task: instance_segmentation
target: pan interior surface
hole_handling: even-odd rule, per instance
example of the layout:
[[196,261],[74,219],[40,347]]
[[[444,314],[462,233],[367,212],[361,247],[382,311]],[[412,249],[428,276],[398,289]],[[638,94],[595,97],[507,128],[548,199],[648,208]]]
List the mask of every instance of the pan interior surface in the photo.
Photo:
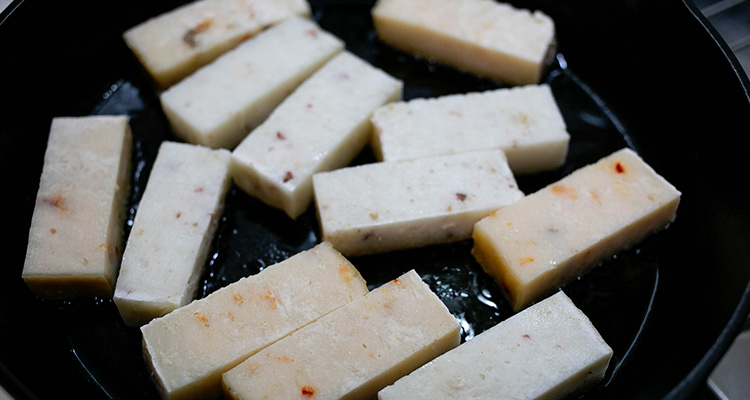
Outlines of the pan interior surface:
[[[750,216],[744,192],[744,150],[737,142],[750,125],[747,77],[740,77],[722,48],[683,2],[612,1],[602,2],[579,0],[571,2],[515,1],[517,7],[543,10],[556,21],[559,46],[556,61],[544,80],[551,87],[572,137],[567,163],[556,171],[516,177],[522,192],[529,194],[622,147],[631,147],[684,195],[675,221],[664,230],[623,251],[564,288],[576,305],[584,311],[615,353],[604,381],[580,396],[587,399],[687,397],[699,392],[713,364],[730,343],[748,309]],[[0,47],[5,51],[2,65],[3,97],[8,99],[0,126],[0,156],[7,186],[1,203],[10,217],[5,226],[6,267],[0,273],[0,381],[16,399],[55,399],[61,391],[85,398],[159,398],[142,357],[140,331],[123,324],[111,299],[43,300],[32,296],[20,278],[27,238],[51,118],[60,115],[129,114],[134,137],[132,186],[126,235],[161,141],[176,140],[161,110],[156,90],[121,39],[124,30],[148,18],[177,7],[181,1],[44,3],[26,0],[0,23]],[[514,314],[499,290],[471,256],[471,240],[456,243],[350,259],[373,288],[415,268],[461,323],[463,340],[468,340]],[[199,290],[198,298],[317,244],[320,239],[313,207],[295,221],[232,187]],[[404,99],[488,90],[504,86],[393,49],[377,40],[369,13],[373,1],[310,1],[318,24],[346,41],[347,49],[405,82]],[[354,160],[354,164],[375,162],[368,148]]]

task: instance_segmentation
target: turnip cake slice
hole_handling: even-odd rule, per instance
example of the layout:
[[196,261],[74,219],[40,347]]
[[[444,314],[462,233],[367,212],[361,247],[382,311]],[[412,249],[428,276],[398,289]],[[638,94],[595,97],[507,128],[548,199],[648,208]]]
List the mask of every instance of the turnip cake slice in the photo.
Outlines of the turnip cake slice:
[[561,167],[566,160],[570,138],[566,125],[550,87],[546,84],[541,84],[430,98],[419,98],[404,102],[395,102],[378,108],[371,118],[374,128],[372,146],[379,160],[390,161],[489,149],[501,149],[505,153],[512,171],[516,174],[534,173]]
[[487,0],[379,0],[371,11],[376,32],[381,40],[403,51],[440,62],[477,75],[515,85],[540,83],[546,69],[551,62],[556,48],[555,22],[543,12],[516,8],[507,3]]
[[495,211],[523,197],[501,150],[489,150],[390,162],[372,163],[315,174],[313,178],[315,198],[322,237],[346,255],[362,255],[458,241],[469,239],[475,222]]
[[412,269],[398,278],[381,286],[271,345],[224,374],[222,378],[226,398],[239,400],[260,399],[302,399],[309,398],[332,399],[373,399],[379,390],[404,375],[458,345],[460,340],[460,326],[448,309]]
[[338,308],[368,293],[367,284],[354,266],[328,243],[324,242],[311,249],[301,252],[285,260],[267,267],[258,273],[239,280],[141,327],[145,355],[163,398],[172,400],[215,399],[221,397],[221,375],[249,357],[285,336]]
[[161,144],[133,222],[123,256],[121,268],[115,291],[114,300],[125,323],[131,326],[139,326],[156,317],[161,316],[193,300],[224,205],[224,199],[231,182],[229,175],[229,151],[182,143],[166,141]]
[[675,218],[681,193],[659,175],[632,150],[624,148],[590,165],[583,167],[564,178],[484,218],[476,224],[473,233],[474,246],[472,252],[484,269],[494,277],[516,312],[571,280],[581,275],[607,257],[622,249],[632,245],[654,232],[663,228]]
[[340,39],[321,29],[314,21],[301,17],[291,17],[246,41],[166,90],[160,96],[162,107],[176,135],[188,142],[216,148],[220,147],[232,149],[251,131],[266,119],[275,108],[301,83],[336,54],[343,50],[344,44]]
[[480,334],[458,347],[451,350],[379,392],[378,400],[463,399],[485,400],[496,399],[499,394],[508,399],[563,399],[583,391],[604,377],[613,352],[587,317],[562,291],[528,308]]
[[130,176],[132,138],[128,116],[88,116],[84,117],[57,117],[52,120],[40,183],[30,227],[28,244],[22,277],[32,292],[43,297],[62,298],[85,296],[111,297],[114,291],[123,245],[123,231]]
[[278,107],[266,121],[248,135],[232,153],[232,172],[234,180],[240,188],[270,205],[283,210],[292,218],[296,218],[307,209],[313,198],[312,174],[346,166],[369,142],[371,130],[369,119],[375,109],[385,103],[401,99],[403,83],[348,52],[341,52],[307,80]]
[[147,20],[127,30],[123,35],[125,42],[160,88],[167,88],[235,46],[266,28],[293,16],[310,16],[310,5],[304,0],[197,0]]

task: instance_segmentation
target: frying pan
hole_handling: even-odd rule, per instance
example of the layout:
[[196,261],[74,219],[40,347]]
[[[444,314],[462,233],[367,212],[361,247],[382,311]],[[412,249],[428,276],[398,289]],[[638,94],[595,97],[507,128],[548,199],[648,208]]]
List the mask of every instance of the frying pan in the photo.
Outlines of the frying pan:
[[[684,194],[676,220],[666,229],[621,252],[564,288],[615,351],[605,380],[581,396],[586,399],[706,398],[705,379],[740,329],[750,307],[750,251],[745,148],[738,143],[750,127],[749,83],[729,49],[691,4],[678,1],[513,0],[517,7],[543,10],[556,20],[559,45],[557,60],[544,81],[551,85],[572,137],[568,162],[559,170],[516,178],[522,190],[528,194],[621,147],[630,146]],[[157,399],[141,355],[139,330],[124,326],[110,298],[46,301],[30,294],[21,278],[28,231],[51,119],[56,116],[130,114],[135,140],[129,220],[133,217],[160,141],[175,140],[159,107],[156,90],[121,39],[123,30],[179,5],[181,1],[101,1],[45,2],[27,0],[13,3],[0,17],[2,99],[0,148],[3,176],[2,202],[4,267],[0,269],[0,382],[16,399],[48,399],[66,396],[89,399]],[[313,208],[294,222],[233,187],[199,290],[199,297],[308,248],[320,240]],[[464,341],[512,315],[509,305],[470,255],[471,241],[351,259],[373,288],[414,267],[460,321]],[[405,99],[491,89],[503,86],[392,49],[376,40],[369,14],[372,1],[312,1],[314,16],[321,26],[345,40],[349,50],[406,82]],[[373,162],[367,148],[352,163]]]

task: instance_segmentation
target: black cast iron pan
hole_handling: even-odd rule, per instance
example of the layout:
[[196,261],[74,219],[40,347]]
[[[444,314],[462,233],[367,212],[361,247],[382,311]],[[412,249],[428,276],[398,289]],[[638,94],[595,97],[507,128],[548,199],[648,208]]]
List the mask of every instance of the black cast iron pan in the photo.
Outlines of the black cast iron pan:
[[[556,64],[545,80],[552,88],[572,136],[568,162],[559,170],[517,179],[527,194],[624,146],[631,147],[684,194],[676,221],[663,231],[608,260],[586,276],[565,287],[565,291],[590,318],[615,351],[606,379],[582,396],[586,399],[700,398],[706,396],[705,379],[741,327],[750,306],[750,228],[750,210],[745,195],[746,150],[739,142],[750,126],[749,83],[725,45],[692,6],[676,0],[556,1],[516,0],[514,6],[542,10],[556,19],[559,48]],[[159,107],[156,91],[120,37],[127,28],[179,5],[181,1],[104,1],[44,2],[28,0],[11,4],[0,17],[0,97],[0,159],[2,163],[3,263],[0,273],[0,382],[16,399],[50,399],[68,396],[84,399],[157,399],[141,356],[139,330],[125,327],[110,299],[43,300],[30,295],[21,278],[27,235],[51,119],[56,116],[130,114],[135,138],[132,208],[138,203],[160,141],[175,140]],[[372,288],[414,267],[462,323],[464,341],[512,315],[512,311],[492,282],[469,255],[471,241],[352,259]],[[233,188],[198,295],[202,296],[316,244],[319,239],[313,208],[295,222]],[[369,14],[372,1],[312,1],[314,16],[321,26],[345,40],[349,50],[406,82],[405,99],[490,89],[503,86],[401,53],[377,41]],[[374,161],[367,148],[354,163]]]

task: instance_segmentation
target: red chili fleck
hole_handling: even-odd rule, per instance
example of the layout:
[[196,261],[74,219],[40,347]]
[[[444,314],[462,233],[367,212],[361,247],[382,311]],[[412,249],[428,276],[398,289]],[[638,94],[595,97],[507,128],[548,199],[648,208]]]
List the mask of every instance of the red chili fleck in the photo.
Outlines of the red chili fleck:
[[279,140],[286,140],[286,136],[280,131],[277,131],[276,136]]
[[529,263],[534,262],[534,258],[532,257],[522,257],[520,261],[520,265],[523,265]]
[[401,283],[400,279],[397,278],[393,280],[393,283],[397,285],[401,285]]
[[568,198],[572,200],[578,199],[578,197],[576,193],[575,192],[575,188],[567,187],[563,185],[553,185],[552,187],[551,185],[551,190],[554,194],[561,195]]
[[315,392],[313,388],[309,386],[305,386],[301,388],[301,394],[306,397],[311,397],[315,395]]
[[176,218],[178,218],[178,220],[181,216],[181,212],[179,212],[176,214]]
[[211,19],[207,19],[197,25],[195,29],[199,32],[202,32],[208,29],[213,24],[213,20]]
[[625,171],[625,169],[623,165],[619,162],[618,161],[615,165],[615,169],[617,173],[624,173]]
[[195,189],[194,190],[195,193],[203,192],[204,190],[205,189],[201,187],[199,187]]
[[527,334],[525,334],[521,336],[525,337],[523,338],[530,339],[530,336]]
[[350,282],[352,277],[350,273],[349,268],[345,265],[341,264],[343,265],[339,265],[338,270],[344,282],[348,283]]
[[293,179],[294,177],[291,171],[287,171],[285,175],[284,174],[283,182],[285,183]]
[[203,324],[205,327],[209,327],[209,323],[208,320],[205,315],[200,312],[194,312],[193,315],[196,319],[203,323]]
[[266,300],[270,302],[270,307],[275,310],[276,308],[277,310],[277,300],[273,295],[269,289],[267,289],[267,293],[264,298]]
[[183,40],[189,47],[193,48],[197,47],[198,43],[195,39],[198,34],[205,31],[213,24],[213,20],[208,19],[204,21],[199,24],[194,28],[189,29],[183,36]]
[[183,36],[182,40],[190,47],[193,48],[197,47],[197,42],[194,37],[198,34],[198,31],[194,29],[189,29]]
[[305,32],[310,36],[317,39],[318,33],[316,30],[312,29],[309,30]]
[[58,194],[58,196],[51,198],[45,198],[44,201],[46,204],[50,205],[59,209],[64,209],[64,200],[62,196]]
[[51,234],[56,234],[56,230],[55,228],[51,228],[50,230]]
[[456,195],[457,199],[461,201],[465,201],[467,195],[463,193],[456,193]]

